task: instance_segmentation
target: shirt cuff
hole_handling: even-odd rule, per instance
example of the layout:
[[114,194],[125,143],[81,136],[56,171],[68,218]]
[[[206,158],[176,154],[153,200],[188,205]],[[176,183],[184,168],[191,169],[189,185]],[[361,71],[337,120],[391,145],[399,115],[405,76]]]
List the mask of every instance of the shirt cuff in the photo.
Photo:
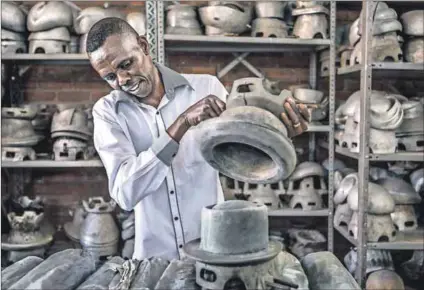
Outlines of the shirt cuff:
[[178,150],[179,146],[179,144],[174,140],[166,133],[162,134],[159,138],[155,140],[151,147],[152,151],[155,153],[159,160],[160,160],[168,166],[170,166],[173,158],[176,154]]

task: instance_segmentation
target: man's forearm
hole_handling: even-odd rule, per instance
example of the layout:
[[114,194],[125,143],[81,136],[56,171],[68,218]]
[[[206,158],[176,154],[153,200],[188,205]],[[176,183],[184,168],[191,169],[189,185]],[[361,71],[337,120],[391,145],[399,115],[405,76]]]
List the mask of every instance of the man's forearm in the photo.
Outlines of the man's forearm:
[[185,118],[184,115],[182,115],[177,118],[177,119],[167,130],[167,132],[171,138],[173,138],[176,142],[180,142],[180,141],[184,135],[190,127]]

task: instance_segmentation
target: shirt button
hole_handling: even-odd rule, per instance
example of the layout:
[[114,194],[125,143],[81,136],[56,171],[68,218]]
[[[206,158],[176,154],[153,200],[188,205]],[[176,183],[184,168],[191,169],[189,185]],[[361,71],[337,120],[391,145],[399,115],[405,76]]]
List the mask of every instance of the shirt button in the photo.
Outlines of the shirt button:
[[170,194],[174,194],[174,191],[172,190],[171,189]]
[[174,217],[174,220],[177,221],[180,219],[178,217]]
[[158,111],[155,113],[158,115],[161,113]]
[[182,245],[180,243],[179,248],[182,248],[184,246]]

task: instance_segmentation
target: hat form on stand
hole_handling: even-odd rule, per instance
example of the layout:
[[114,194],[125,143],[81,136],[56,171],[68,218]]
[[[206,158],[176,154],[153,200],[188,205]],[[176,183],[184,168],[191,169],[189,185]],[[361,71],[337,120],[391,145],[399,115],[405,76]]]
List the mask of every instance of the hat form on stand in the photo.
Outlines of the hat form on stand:
[[282,251],[282,244],[275,240],[269,240],[267,207],[242,200],[231,200],[220,204],[204,207],[201,216],[201,239],[197,239],[185,244],[183,250],[189,258],[196,260],[196,283],[205,289],[228,289],[229,285],[237,285],[238,289],[253,289],[257,287],[256,283],[259,276],[266,275],[270,267],[268,263]]

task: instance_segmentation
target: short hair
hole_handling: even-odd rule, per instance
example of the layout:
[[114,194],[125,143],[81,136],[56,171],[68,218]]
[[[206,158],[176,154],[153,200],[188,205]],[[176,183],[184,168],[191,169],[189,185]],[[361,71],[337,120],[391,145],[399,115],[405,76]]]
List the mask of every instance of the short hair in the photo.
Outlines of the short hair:
[[120,18],[114,17],[109,17],[101,20],[95,23],[91,28],[88,33],[86,40],[86,52],[91,53],[95,51],[101,47],[109,36],[117,34],[130,33],[134,33],[134,35],[138,36],[138,34],[133,27],[129,25],[126,21]]

